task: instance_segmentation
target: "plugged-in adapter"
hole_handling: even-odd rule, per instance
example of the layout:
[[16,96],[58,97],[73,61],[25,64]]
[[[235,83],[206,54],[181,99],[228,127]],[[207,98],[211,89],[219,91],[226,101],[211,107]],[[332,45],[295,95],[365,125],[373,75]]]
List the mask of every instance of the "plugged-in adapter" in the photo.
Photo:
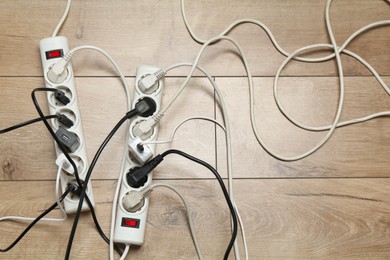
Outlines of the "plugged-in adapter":
[[60,126],[56,133],[55,133],[58,138],[63,146],[67,149],[68,152],[72,153],[76,151],[80,145],[80,143],[78,139],[76,134],[67,130]]
[[134,158],[141,164],[145,164],[149,159],[153,157],[153,153],[149,147],[148,145],[142,144],[142,141],[140,137],[136,137],[130,140],[129,139],[128,145],[129,151]]

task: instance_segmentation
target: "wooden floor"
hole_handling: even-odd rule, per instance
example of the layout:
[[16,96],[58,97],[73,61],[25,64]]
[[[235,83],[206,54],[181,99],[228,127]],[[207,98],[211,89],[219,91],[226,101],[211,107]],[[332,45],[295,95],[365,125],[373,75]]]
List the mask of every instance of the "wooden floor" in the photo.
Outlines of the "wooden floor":
[[[336,130],[334,136],[322,149],[305,159],[295,162],[281,162],[270,156],[259,146],[250,128],[248,87],[245,70],[235,50],[229,43],[219,43],[207,49],[200,63],[214,76],[226,99],[232,126],[234,182],[236,201],[245,225],[250,259],[390,259],[390,120],[383,118]],[[89,44],[101,47],[113,56],[125,73],[132,88],[136,67],[144,63],[164,68],[178,62],[192,62],[200,48],[190,37],[181,18],[179,0],[159,1],[112,1],[74,0],[69,16],[60,34],[67,37],[72,47]],[[0,129],[37,116],[30,98],[31,90],[44,85],[38,47],[40,39],[49,37],[63,11],[65,0],[48,1],[0,0]],[[268,25],[280,45],[289,53],[308,44],[329,42],[324,21],[325,0],[256,1],[252,0],[187,1],[186,8],[189,21],[197,35],[206,39],[219,33],[229,24],[239,18],[255,18]],[[0,136],[0,215],[36,216],[54,202],[55,156],[53,142],[41,123]],[[275,50],[266,34],[254,25],[243,25],[233,30],[231,36],[237,39],[246,53],[254,76],[255,110],[258,127],[267,144],[280,153],[291,155],[305,152],[323,137],[325,133],[311,133],[293,127],[277,110],[272,94],[273,77],[284,58]],[[168,183],[178,188],[190,202],[196,230],[205,259],[221,259],[230,237],[229,212],[217,182],[208,171],[183,160],[170,158],[155,171],[155,183]],[[104,138],[126,110],[124,92],[113,68],[105,59],[88,50],[74,55],[73,63],[88,153],[90,159]],[[302,122],[313,125],[329,124],[334,117],[339,91],[335,61],[318,64],[291,63],[283,73],[280,96],[285,107]],[[197,259],[187,225],[184,208],[176,195],[164,190],[152,193],[145,245],[131,248],[127,259]],[[390,109],[390,99],[367,69],[351,58],[342,56],[346,79],[345,107],[341,119],[350,119]],[[179,130],[176,140],[170,145],[158,146],[159,153],[173,146],[203,159],[218,168],[223,178],[227,176],[224,138],[222,132],[209,123],[193,121]],[[0,259],[63,259],[73,217],[63,223],[40,223],[10,252],[0,254]],[[204,116],[222,119],[213,90],[205,78],[196,76],[161,122],[160,139],[166,139],[178,122],[190,116]],[[97,215],[104,230],[108,235],[112,198],[120,167],[126,129],[120,129],[101,157],[93,176]],[[369,23],[390,18],[389,4],[379,0],[334,0],[331,9],[331,20],[337,41],[341,45],[353,32]],[[347,47],[364,58],[380,73],[386,83],[390,85],[390,27],[379,27],[360,36]],[[72,252],[72,259],[108,259],[108,247],[98,235],[89,214],[83,212]],[[26,226],[27,222],[0,222],[0,248],[6,248]],[[174,93],[188,71],[183,69],[168,74],[163,102]],[[60,216],[58,209],[51,215]],[[45,104],[43,95],[39,100]]]

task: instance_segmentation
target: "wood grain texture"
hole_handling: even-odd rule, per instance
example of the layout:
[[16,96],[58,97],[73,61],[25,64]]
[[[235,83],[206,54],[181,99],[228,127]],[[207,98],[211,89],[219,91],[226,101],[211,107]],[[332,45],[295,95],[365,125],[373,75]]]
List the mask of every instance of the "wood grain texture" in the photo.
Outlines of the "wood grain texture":
[[[388,117],[337,130],[328,144],[306,159],[290,163],[281,162],[268,155],[257,143],[250,128],[246,73],[237,52],[230,43],[222,42],[207,49],[200,62],[216,79],[226,99],[231,122],[233,143],[234,188],[237,204],[245,225],[250,259],[390,259],[390,225],[389,180],[390,128]],[[143,64],[165,67],[178,62],[192,62],[201,46],[191,39],[181,18],[179,0],[114,1],[74,0],[69,15],[60,33],[68,38],[71,47],[87,44],[99,46],[112,55],[124,72],[132,89],[136,66]],[[41,38],[49,37],[63,11],[65,1],[48,1],[0,0],[0,129],[37,116],[31,101],[30,92],[43,84],[38,46]],[[268,1],[238,0],[186,1],[186,10],[190,24],[199,37],[206,38],[217,35],[229,24],[240,18],[254,18],[268,26],[283,49],[290,52],[309,44],[329,42],[324,19],[325,1],[312,0]],[[53,142],[41,123],[0,136],[0,216],[11,215],[36,216],[54,202],[55,157]],[[247,24],[234,29],[229,35],[238,40],[248,57],[255,84],[255,114],[261,135],[274,150],[284,154],[295,154],[310,148],[323,137],[325,133],[310,133],[298,129],[281,116],[275,106],[272,95],[273,77],[284,58],[277,52],[264,32],[254,25]],[[155,170],[154,181],[176,186],[190,202],[196,231],[205,259],[221,259],[230,237],[229,213],[220,189],[210,172],[182,158],[170,156]],[[89,160],[113,126],[127,110],[124,92],[114,69],[103,57],[90,51],[81,51],[72,59]],[[335,61],[318,64],[290,63],[281,75],[280,99],[288,111],[300,121],[313,125],[327,124],[333,120],[339,91]],[[152,193],[145,243],[142,247],[132,247],[127,259],[197,259],[186,222],[184,208],[177,196],[166,190],[157,190]],[[368,71],[356,61],[343,55],[342,60],[346,76],[346,96],[342,119],[348,119],[390,109],[389,99]],[[172,145],[158,145],[158,153],[170,148],[181,149],[210,163],[226,178],[226,161],[223,133],[212,124],[200,121],[190,121],[180,128]],[[206,79],[197,75],[161,121],[158,139],[167,140],[176,124],[191,116],[202,116],[222,120],[214,91]],[[63,223],[40,223],[10,252],[0,254],[0,259],[63,259],[73,217]],[[104,231],[109,230],[112,199],[123,153],[126,127],[122,127],[104,151],[92,177],[97,214]],[[330,17],[337,42],[340,46],[354,31],[369,23],[390,18],[389,5],[383,0],[337,0],[332,3]],[[390,27],[379,27],[360,36],[347,47],[366,59],[390,84]],[[88,213],[82,213],[71,259],[108,259],[108,247],[98,235]],[[27,226],[26,222],[0,222],[0,248],[4,248]],[[168,73],[162,103],[168,101],[188,73],[188,69],[178,69]],[[48,111],[45,96],[40,94],[39,99],[44,111]],[[52,216],[60,216],[56,209]],[[314,52],[315,57],[325,52]]]
[[[134,76],[136,67],[140,64],[152,64],[164,67],[177,62],[193,60],[200,47],[189,36],[181,18],[179,0],[163,1],[154,0],[137,4],[125,0],[105,1],[86,0],[73,2],[69,16],[60,34],[68,37],[71,47],[86,44],[97,45],[105,50],[115,58],[126,74]],[[281,46],[289,52],[310,44],[329,42],[324,22],[325,2],[314,0],[269,1],[237,0],[203,1],[187,1],[186,8],[189,22],[199,37],[209,38],[217,34],[234,21],[241,18],[254,18],[268,26]],[[0,76],[41,76],[38,47],[40,39],[50,36],[62,13],[66,1],[32,1],[16,0],[0,2],[0,24],[5,25],[0,27],[0,56],[2,61],[0,65]],[[389,6],[382,0],[369,1],[361,0],[339,0],[332,3],[331,14],[332,24],[337,40],[340,45],[356,30],[374,21],[389,19]],[[254,76],[273,76],[284,58],[276,51],[263,31],[253,25],[244,25],[234,30],[231,35],[239,41],[248,57]],[[370,31],[352,42],[349,49],[359,54],[369,62],[383,75],[389,75],[390,57],[386,51],[390,46],[388,26]],[[201,62],[214,76],[240,76],[245,75],[244,69],[231,44],[223,43],[207,50]],[[92,52],[79,52],[73,59],[76,75],[81,76],[115,75],[112,69],[106,70],[106,60]],[[317,65],[296,63],[286,71],[286,75],[336,75],[336,68],[333,62]],[[350,58],[345,58],[345,72],[350,75],[365,75],[370,74]],[[176,71],[171,75],[185,75],[185,71]]]
[[[294,162],[282,162],[272,157],[261,148],[252,131],[249,115],[249,98],[247,80],[243,78],[217,78],[217,82],[225,97],[232,127],[233,163],[236,177],[254,178],[317,177],[389,177],[389,162],[386,158],[390,151],[390,123],[386,117],[380,118],[364,123],[345,127],[337,129],[329,141],[319,150],[307,158]],[[292,125],[280,112],[277,108],[273,96],[273,78],[254,78],[254,84],[255,116],[260,135],[273,152],[289,156],[301,154],[312,148],[324,137],[325,133],[309,132]],[[338,100],[338,79],[325,77],[287,77],[281,79],[279,95],[281,102],[289,114],[305,125],[316,126],[329,125],[334,117]],[[388,96],[379,85],[374,78],[360,77],[346,77],[345,82],[345,102],[341,120],[347,120],[382,111],[388,111],[390,104]],[[226,172],[224,132],[217,130],[218,146],[218,169],[222,172]],[[390,78],[384,77],[385,82],[390,82]],[[217,118],[222,118],[220,113]]]
[[[387,189],[389,184],[389,179],[322,179],[320,180],[236,180],[235,185],[237,202],[245,224],[251,259],[347,259],[386,259],[390,252],[389,226],[390,218],[390,207]],[[145,244],[139,248],[135,247],[130,250],[129,259],[196,259],[196,254],[194,250],[187,226],[184,208],[176,195],[166,190],[156,190],[152,194]],[[196,231],[205,259],[221,259],[229,237],[229,213],[218,184],[215,180],[173,180],[163,182],[177,187],[189,201]],[[54,201],[54,183],[50,181],[34,182],[35,181],[9,182],[2,181],[0,185],[0,207],[2,214],[37,215]],[[71,218],[62,224],[41,223],[28,234],[14,250],[0,256],[5,259],[62,259],[72,222]],[[107,246],[94,229],[93,224],[88,214],[82,214],[72,254],[73,259],[105,259],[108,255]],[[94,181],[94,186],[97,214],[104,230],[108,231],[113,188],[115,183],[111,181]],[[0,238],[1,248],[10,243],[27,224],[18,222],[5,222],[0,224],[1,234]],[[25,191],[15,196],[14,190]]]

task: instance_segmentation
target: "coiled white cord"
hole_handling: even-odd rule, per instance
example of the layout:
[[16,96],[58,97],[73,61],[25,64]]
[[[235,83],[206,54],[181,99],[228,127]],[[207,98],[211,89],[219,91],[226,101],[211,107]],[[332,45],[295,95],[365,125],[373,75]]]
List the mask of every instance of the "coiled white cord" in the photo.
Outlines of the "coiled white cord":
[[[317,44],[303,47],[289,54],[280,47],[269,28],[259,21],[252,19],[240,19],[230,25],[221,33],[216,37],[211,38],[213,39],[224,36],[237,26],[244,23],[252,23],[257,25],[263,29],[269,37],[272,43],[279,52],[287,57],[278,70],[275,76],[274,85],[274,95],[275,101],[279,109],[284,116],[298,127],[311,131],[324,131],[329,130],[326,136],[316,145],[311,149],[299,155],[293,156],[287,156],[279,154],[273,151],[268,147],[260,136],[260,132],[257,127],[254,109],[254,97],[252,76],[248,72],[247,59],[241,50],[239,55],[242,57],[244,65],[248,74],[248,81],[250,96],[250,114],[252,129],[260,145],[270,154],[278,159],[286,161],[292,161],[299,160],[310,155],[324,145],[330,138],[337,127],[364,122],[376,118],[390,115],[390,111],[384,111],[359,118],[341,122],[339,120],[342,110],[344,98],[344,76],[340,57],[340,53],[344,53],[354,58],[363,64],[374,76],[389,96],[390,90],[384,81],[371,65],[358,55],[346,49],[347,45],[355,38],[359,35],[371,29],[381,26],[386,26],[390,25],[390,20],[378,21],[365,26],[353,33],[344,43],[341,47],[337,47],[334,35],[331,29],[329,13],[331,0],[328,0],[326,6],[325,13],[326,27],[332,44]],[[278,96],[278,81],[283,68],[293,59],[305,62],[321,62],[329,60],[336,58],[339,77],[340,90],[338,106],[335,117],[331,125],[315,127],[302,124],[289,115],[280,102]],[[334,53],[320,58],[307,58],[296,56],[302,52],[314,49],[328,49],[333,48]],[[181,8],[183,19],[188,31],[193,39],[199,43],[203,44],[202,48],[206,45],[210,45],[210,40],[206,41],[201,39],[195,35],[188,22],[185,14],[184,5],[184,0],[181,0]]]

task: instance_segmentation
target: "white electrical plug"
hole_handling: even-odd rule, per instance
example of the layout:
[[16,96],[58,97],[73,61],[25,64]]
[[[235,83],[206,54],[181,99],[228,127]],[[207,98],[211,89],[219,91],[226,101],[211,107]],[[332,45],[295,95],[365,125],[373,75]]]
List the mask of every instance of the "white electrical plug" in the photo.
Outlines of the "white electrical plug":
[[126,194],[123,199],[122,204],[125,209],[130,212],[135,212],[141,209],[144,204],[144,198],[148,197],[153,190],[153,189],[150,185],[140,190],[132,190],[127,193]]
[[56,162],[57,166],[60,167],[65,171],[70,174],[74,174],[74,169],[70,162],[69,161],[63,153],[62,153],[57,157]]
[[148,74],[142,77],[141,78],[138,82],[138,85],[140,89],[143,93],[145,93],[149,94],[158,89],[159,85],[159,80],[160,80],[164,77],[166,73],[164,70],[161,69],[151,74]]
[[153,128],[156,124],[157,123],[154,118],[155,117],[152,117],[148,119],[140,122],[134,126],[133,130],[133,134],[137,137],[139,137],[145,139],[149,137],[153,134]]

